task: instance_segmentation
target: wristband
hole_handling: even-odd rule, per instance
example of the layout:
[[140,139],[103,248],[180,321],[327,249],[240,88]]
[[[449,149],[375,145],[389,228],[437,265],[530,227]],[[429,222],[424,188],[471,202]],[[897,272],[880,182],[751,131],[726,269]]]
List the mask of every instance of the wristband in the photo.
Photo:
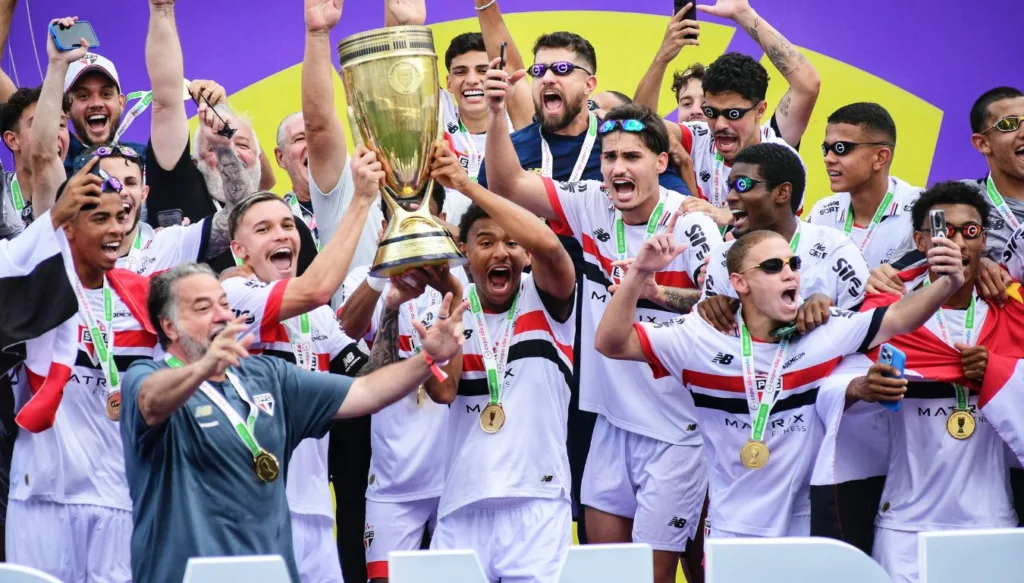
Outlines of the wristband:
[[449,364],[449,360],[439,363],[435,362],[429,355],[424,352],[425,361],[430,368],[432,374],[437,380],[442,382],[446,380],[449,376],[440,368]]
[[382,292],[389,280],[385,278],[380,278],[372,276],[367,276],[366,281],[367,285],[372,289],[377,292]]

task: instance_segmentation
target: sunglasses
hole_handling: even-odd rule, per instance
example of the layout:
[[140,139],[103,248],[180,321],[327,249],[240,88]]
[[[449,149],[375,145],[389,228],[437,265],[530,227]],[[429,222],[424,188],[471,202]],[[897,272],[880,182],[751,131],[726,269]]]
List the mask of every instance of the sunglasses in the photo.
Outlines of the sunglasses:
[[735,191],[740,194],[742,194],[752,191],[757,184],[766,184],[766,181],[753,179],[748,177],[738,177],[726,183],[727,186],[730,191]]
[[537,78],[544,76],[549,69],[557,76],[562,77],[567,76],[577,69],[584,72],[589,76],[594,74],[583,67],[567,61],[561,61],[548,64],[542,63],[537,63],[531,66],[527,72],[530,77]]
[[737,108],[717,109],[705,104],[702,108],[705,116],[709,119],[715,119],[723,115],[726,119],[734,121],[741,119],[743,117],[749,112],[757,108],[760,103],[748,108]]
[[137,160],[141,158],[140,154],[131,147],[118,144],[111,144],[96,148],[92,155],[98,157],[103,158],[117,155],[126,158]]
[[[946,238],[952,239],[958,232],[962,234],[965,240],[975,240],[982,236],[985,230],[981,225],[975,222],[968,222],[958,227],[947,223],[945,228],[946,232]],[[924,229],[921,231],[930,233],[929,229]]]
[[823,142],[821,147],[823,156],[827,156],[829,150],[838,156],[844,156],[848,154],[855,148],[859,146],[868,145],[895,147],[895,143],[889,142],[866,142],[862,143],[847,141],[838,141],[831,143]]
[[626,119],[624,120],[611,120],[603,122],[599,127],[598,132],[600,135],[604,135],[613,131],[620,126],[623,131],[635,133],[641,132],[646,129],[646,125],[641,121],[634,119]]
[[787,259],[775,258],[768,259],[750,268],[741,271],[738,273],[745,273],[753,270],[758,269],[767,274],[777,274],[783,271],[784,266],[788,264],[791,270],[795,272],[800,270],[802,262],[800,256],[792,256]]
[[[214,114],[224,125],[224,126],[221,130],[217,132],[217,135],[230,140],[236,133],[237,129],[230,127],[229,123],[220,115],[209,101],[205,95],[200,92],[200,96]],[[194,95],[192,99],[198,108],[199,102]]]
[[105,170],[99,169],[99,175],[103,181],[100,186],[102,192],[115,192],[119,194],[123,191],[123,184],[116,178],[108,174]]
[[995,129],[1003,133],[1016,131],[1020,126],[1023,119],[1024,121],[1024,116],[1007,116],[1000,119],[992,126],[982,131],[981,133],[986,133],[993,129]]

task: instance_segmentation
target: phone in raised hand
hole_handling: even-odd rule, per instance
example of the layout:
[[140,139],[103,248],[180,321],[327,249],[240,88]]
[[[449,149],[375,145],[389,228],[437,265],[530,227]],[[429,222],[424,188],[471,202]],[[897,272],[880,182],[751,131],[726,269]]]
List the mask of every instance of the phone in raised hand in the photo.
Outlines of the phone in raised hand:
[[932,238],[941,237],[946,237],[947,233],[947,225],[944,211],[940,209],[936,209],[929,212],[930,226],[930,230]]
[[[698,12],[696,6],[696,0],[673,0],[673,16],[679,13],[688,4],[690,4],[690,8],[683,17],[682,20],[692,20],[696,21],[698,18]],[[694,39],[698,36],[690,34],[685,36],[686,39]]]
[[99,42],[92,26],[88,21],[78,21],[68,27],[64,27],[57,23],[52,23],[49,27],[49,31],[58,50],[64,52],[73,50],[82,47],[80,40],[85,39],[89,46],[90,50],[99,46]]
[[[894,378],[902,378],[904,373],[906,362],[906,355],[901,351],[890,344],[886,343],[880,346],[879,363],[886,364],[894,368],[899,371],[899,376]],[[881,405],[895,412],[900,410],[901,401],[896,401],[892,402],[886,401],[880,401]],[[884,375],[891,378],[891,375]]]

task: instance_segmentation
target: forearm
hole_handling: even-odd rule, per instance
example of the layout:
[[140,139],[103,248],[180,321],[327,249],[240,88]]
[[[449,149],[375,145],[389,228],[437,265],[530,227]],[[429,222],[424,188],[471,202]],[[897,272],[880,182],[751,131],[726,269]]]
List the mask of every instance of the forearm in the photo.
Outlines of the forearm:
[[395,363],[358,378],[353,382],[343,403],[336,414],[336,418],[346,418],[372,414],[398,401],[425,381],[432,374],[423,354],[417,354],[411,358]]
[[173,5],[151,6],[148,32],[145,47],[146,64],[152,93],[151,141],[159,166],[167,171],[173,169],[188,141],[188,123],[182,96],[184,81],[184,71],[182,50],[177,30]]
[[[398,341],[399,335],[398,325],[399,311],[390,309],[385,309],[378,326],[378,332],[372,347],[368,364],[358,375],[365,376],[383,367],[399,361]],[[350,336],[356,339],[357,336]]]
[[341,311],[340,324],[344,333],[351,338],[356,339],[363,337],[370,329],[373,315],[382,292],[377,291],[372,288],[364,281],[357,288],[349,298],[347,298]]
[[544,226],[534,214],[522,206],[502,197],[474,182],[469,182],[461,192],[484,210],[488,216],[495,218],[508,235],[531,254],[549,254],[563,249],[562,245],[552,230]]
[[634,97],[634,102],[646,106],[657,114],[658,110],[659,97],[662,83],[666,74],[669,62],[659,51],[652,63],[638,85]]
[[463,354],[460,349],[442,369],[448,377],[442,381],[431,375],[424,384],[424,387],[431,400],[439,404],[447,405],[452,403],[457,395],[458,387],[462,372]]
[[182,367],[163,369],[155,372],[147,377],[140,388],[138,396],[138,406],[143,419],[148,426],[158,425],[164,421],[187,402],[201,384],[206,380],[196,364],[190,364]]
[[276,177],[274,173],[273,168],[265,150],[261,150],[259,162],[261,170],[260,181],[258,189],[263,191],[270,190],[276,185]]
[[600,353],[610,358],[621,359],[627,358],[632,351],[629,346],[636,341],[633,329],[633,324],[636,320],[636,306],[643,288],[644,278],[650,274],[643,275],[631,270],[626,275],[618,289],[612,296],[597,329],[595,337],[595,346]]
[[740,26],[757,42],[773,64],[786,79],[792,89],[796,92],[808,93],[812,92],[816,94],[820,80],[815,70],[807,61],[805,56],[796,50],[794,46],[780,33],[751,8],[735,17],[736,23]]
[[51,208],[55,201],[57,188],[66,178],[64,166],[58,154],[58,135],[63,106],[64,93],[63,88],[64,80],[69,66],[67,62],[58,60],[49,62],[30,131],[31,147],[29,154],[33,173],[32,196],[33,214],[36,219]]
[[347,148],[344,136],[344,130],[334,105],[333,68],[329,32],[306,32],[304,59],[301,76],[301,98],[309,155],[309,170],[315,184],[324,192],[329,192],[339,181],[347,159]]
[[872,346],[876,346],[898,335],[911,333],[925,324],[956,290],[948,277],[941,277],[926,287],[906,296],[890,306],[885,313],[881,324]]
[[489,189],[512,202],[545,219],[553,219],[557,218],[546,195],[542,181],[538,176],[524,170],[521,165],[510,135],[504,115],[491,113],[485,149],[486,170]]
[[229,217],[232,210],[240,201],[254,192],[255,185],[251,184],[250,177],[242,162],[233,149],[226,147],[218,147],[215,152],[218,159],[217,168],[222,181],[225,201],[224,207],[217,211],[212,220],[208,250],[208,255],[215,256],[226,250],[230,244],[229,229]]
[[690,313],[693,308],[699,300],[702,294],[701,290],[693,289],[687,289],[663,286],[659,286],[658,298],[654,302],[676,313],[683,314]]

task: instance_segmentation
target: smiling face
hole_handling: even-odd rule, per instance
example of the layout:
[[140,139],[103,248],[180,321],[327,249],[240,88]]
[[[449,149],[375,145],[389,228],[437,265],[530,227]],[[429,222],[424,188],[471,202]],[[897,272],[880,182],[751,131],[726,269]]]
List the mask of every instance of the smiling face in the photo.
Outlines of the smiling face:
[[118,87],[111,78],[98,71],[92,71],[82,75],[68,91],[72,99],[71,118],[76,134],[80,141],[87,145],[94,145],[110,142],[121,118],[125,101]]
[[123,186],[121,194],[124,217],[123,227],[126,233],[130,232],[138,224],[140,217],[140,210],[148,195],[149,187],[143,184],[143,172],[137,161],[113,156],[109,156],[100,159],[98,163],[101,169],[120,181]]
[[[749,232],[766,229],[770,230],[779,222],[788,206],[791,186],[787,183],[771,189],[764,182],[757,182],[749,192],[741,193],[731,188],[726,199],[734,218],[734,234],[738,238]],[[764,181],[759,167],[751,164],[739,163],[734,166],[729,176],[730,183],[739,178],[749,178],[755,181]]]
[[[958,229],[951,240],[960,248],[964,268],[965,286],[973,287],[979,272],[982,258],[987,244],[987,233],[983,233],[980,237],[973,239],[966,239]],[[944,210],[947,226],[960,228],[969,223],[982,224],[982,217],[974,206],[967,204],[942,204],[934,206],[931,210]],[[914,232],[914,239],[918,250],[926,252],[932,248],[929,220],[926,218],[921,230]]]
[[483,90],[486,74],[489,68],[489,60],[486,52],[478,51],[472,51],[456,56],[452,59],[450,72],[447,81],[447,90],[456,100],[460,114],[474,119],[486,116],[488,110]]
[[601,169],[605,185],[608,189],[613,203],[618,210],[625,211],[639,207],[649,200],[660,196],[658,175],[666,169],[668,161],[668,154],[656,154],[645,145],[638,134],[622,131],[615,131],[601,137]]
[[492,218],[480,218],[474,222],[470,229],[467,241],[459,243],[460,250],[468,257],[468,269],[482,302],[491,309],[502,311],[508,307],[519,290],[523,270],[530,262],[529,254],[517,243],[508,237],[507,233]]
[[[550,132],[558,132],[565,128],[576,118],[586,112],[588,99],[597,83],[596,78],[579,69],[574,70],[567,76],[558,76],[549,68],[544,75],[533,80],[533,95],[535,108],[544,129]],[[535,56],[535,63],[551,64],[557,62],[570,62],[590,69],[575,52],[562,48],[543,48],[538,50]]]
[[756,104],[736,93],[731,91],[716,94],[704,94],[703,104],[720,111],[724,109],[745,109],[757,106],[737,120],[730,120],[724,114],[707,121],[713,133],[716,150],[727,162],[731,162],[742,149],[760,143],[760,124],[766,108],[766,103],[762,101]]
[[862,126],[843,123],[827,124],[824,142],[831,144],[842,141],[864,144],[853,148],[842,156],[838,156],[830,149],[825,156],[824,160],[832,191],[836,193],[843,192],[853,192],[873,178],[876,173],[885,169],[892,158],[892,150],[887,146],[867,145],[872,142],[889,142],[890,139],[879,134],[873,134]]
[[275,150],[275,155],[279,166],[286,171],[293,186],[293,190],[303,189],[302,185],[308,186],[308,153],[303,115],[299,113],[288,118],[283,127],[283,141]]
[[65,229],[75,262],[93,269],[106,271],[113,269],[120,254],[119,249],[125,233],[124,225],[125,215],[121,195],[113,192],[103,192],[99,198],[99,203],[94,209],[81,211],[66,225]]
[[[1013,178],[1019,181],[1024,181],[1024,123],[1022,123],[1015,132],[1001,132],[996,129],[987,130],[982,134],[974,134],[972,140],[976,148],[988,158],[990,165],[1006,176]],[[1003,117],[1012,116],[1024,116],[1024,96],[1000,100],[993,103],[989,108],[987,117],[985,121],[985,128],[990,127]]]
[[188,362],[195,362],[201,359],[209,348],[213,340],[231,321],[233,314],[224,291],[217,279],[207,274],[196,274],[181,278],[174,283],[174,306],[171,312],[173,318],[161,318],[161,327],[173,346],[179,347],[186,357]]
[[291,209],[282,199],[261,201],[252,205],[240,220],[231,244],[232,250],[246,265],[251,267],[260,280],[270,282],[295,276],[297,271],[297,260],[300,247],[300,238]]
[[730,280],[743,305],[752,305],[761,314],[775,322],[785,323],[794,321],[799,305],[797,300],[799,292],[800,278],[799,272],[793,271],[788,263],[784,264],[781,272],[771,274],[758,267],[767,259],[781,259],[787,262],[794,255],[788,243],[780,236],[770,236],[754,245],[748,252],[742,263],[738,272],[730,275]]

